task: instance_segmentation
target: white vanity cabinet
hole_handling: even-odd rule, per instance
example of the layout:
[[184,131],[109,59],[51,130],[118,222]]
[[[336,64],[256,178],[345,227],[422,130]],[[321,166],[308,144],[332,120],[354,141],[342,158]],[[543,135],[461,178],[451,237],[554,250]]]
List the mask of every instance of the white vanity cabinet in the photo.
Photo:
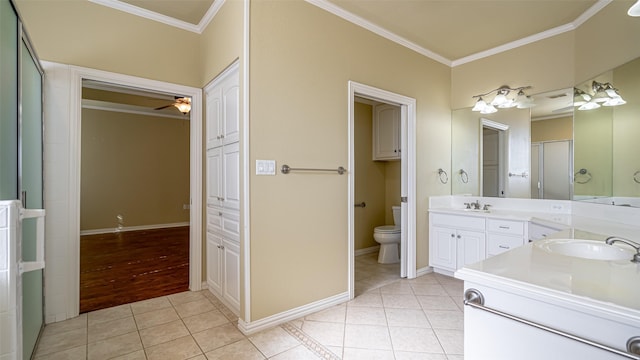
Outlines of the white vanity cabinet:
[[450,274],[454,271],[468,264],[485,259],[485,219],[481,217],[452,215],[448,214],[430,213],[430,266],[434,267],[435,271]]
[[521,246],[525,243],[525,238],[527,223],[527,221],[509,220],[489,218],[487,221],[487,257],[497,255],[508,250]]
[[400,108],[397,106],[385,104],[383,105],[378,105],[374,107],[373,122],[373,160],[399,160],[401,157],[400,148],[401,150],[400,127]]

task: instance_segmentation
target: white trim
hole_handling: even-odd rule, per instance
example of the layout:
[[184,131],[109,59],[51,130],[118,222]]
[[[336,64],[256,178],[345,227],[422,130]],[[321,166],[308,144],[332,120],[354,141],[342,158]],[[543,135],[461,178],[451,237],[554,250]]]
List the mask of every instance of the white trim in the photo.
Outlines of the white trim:
[[[406,113],[407,128],[406,132],[407,180],[407,224],[406,269],[401,269],[402,274],[406,271],[407,278],[411,279],[416,277],[416,206],[417,202],[416,183],[416,100],[412,98],[352,81],[348,81],[348,169],[355,169],[354,142],[354,101],[356,96],[401,106]],[[348,174],[348,194],[347,198],[348,214],[348,291],[351,299],[355,296],[355,277],[354,244],[355,240],[354,229],[354,201],[355,187],[354,174],[351,170]]]
[[483,118],[481,118],[481,126],[483,127],[487,127],[500,131],[505,131],[509,129],[509,125],[493,121],[489,119]]
[[155,117],[169,118],[181,120],[189,120],[189,116],[177,114],[171,114],[154,110],[154,109],[141,106],[132,105],[115,103],[97,100],[86,99],[82,99],[82,108],[87,109],[132,114]]
[[450,67],[452,66],[452,61],[432,51],[422,47],[390,31],[367,20],[347,11],[336,5],[326,0],[304,0],[307,2],[348,21],[356,25],[366,29],[380,36],[396,43],[434,60]]
[[433,273],[434,271],[433,267],[429,266],[427,266],[417,270],[416,276],[419,277],[428,274]]
[[376,245],[378,246],[374,246],[366,248],[355,250],[355,255],[356,257],[372,253],[378,252],[380,248],[380,245]]
[[168,228],[173,228],[178,227],[189,226],[189,222],[178,222],[180,223],[175,223],[157,224],[136,226],[124,227],[118,230],[117,232],[115,228],[93,229],[89,230],[81,230],[80,233],[81,236],[88,235],[104,234],[118,232],[138,231],[143,230],[148,230]]
[[127,86],[170,93],[176,93],[191,97],[192,102],[190,130],[190,251],[189,288],[193,291],[200,290],[202,279],[202,135],[202,89],[131,76],[75,66],[69,66],[70,72],[70,100],[70,130],[69,153],[70,160],[69,185],[70,192],[69,215],[69,278],[70,285],[68,289],[66,303],[68,307],[67,316],[71,317],[79,315],[79,281],[80,195],[81,117],[81,102],[82,80],[87,79],[115,83]]
[[197,25],[165,15],[161,14],[117,0],[88,0],[91,2],[125,12],[130,14],[178,28],[199,34],[203,34],[202,33],[213,19],[226,0],[214,0],[211,6],[202,18]]
[[244,292],[244,305],[243,320],[249,324],[251,321],[251,256],[250,249],[251,245],[250,226],[250,176],[251,172],[250,161],[250,146],[249,127],[250,101],[249,80],[250,68],[249,63],[250,41],[250,0],[244,0],[243,52],[241,77],[242,81],[243,114],[242,123],[241,144],[242,146],[241,157],[243,173],[241,180],[243,197],[241,207],[241,221],[243,233],[240,246],[243,263],[243,268],[241,272],[241,282]]
[[348,293],[344,292],[327,298],[280,313],[252,322],[247,322],[242,319],[238,319],[238,329],[246,335],[250,335],[265,329],[311,314],[348,301],[350,298]]

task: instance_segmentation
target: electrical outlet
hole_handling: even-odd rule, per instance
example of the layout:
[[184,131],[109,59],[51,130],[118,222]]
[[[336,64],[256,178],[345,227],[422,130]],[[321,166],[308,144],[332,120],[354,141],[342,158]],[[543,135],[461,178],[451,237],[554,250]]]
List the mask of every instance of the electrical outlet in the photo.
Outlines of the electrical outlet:
[[275,175],[276,173],[276,161],[274,160],[256,160],[256,175]]

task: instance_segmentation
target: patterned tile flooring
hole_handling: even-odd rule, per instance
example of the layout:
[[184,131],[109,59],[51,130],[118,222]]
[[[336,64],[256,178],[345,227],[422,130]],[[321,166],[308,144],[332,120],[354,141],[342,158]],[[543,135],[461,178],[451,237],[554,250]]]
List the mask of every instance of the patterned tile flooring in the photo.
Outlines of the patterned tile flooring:
[[196,292],[185,292],[87,313],[66,321],[47,325],[36,351],[36,359],[172,359],[212,360],[217,359],[250,360],[255,359],[296,360],[335,359],[456,360],[463,359],[463,316],[461,301],[462,281],[436,274],[429,274],[410,280],[399,278],[399,265],[377,265],[376,253],[356,257],[356,299],[246,337],[236,328],[237,318],[207,290]]

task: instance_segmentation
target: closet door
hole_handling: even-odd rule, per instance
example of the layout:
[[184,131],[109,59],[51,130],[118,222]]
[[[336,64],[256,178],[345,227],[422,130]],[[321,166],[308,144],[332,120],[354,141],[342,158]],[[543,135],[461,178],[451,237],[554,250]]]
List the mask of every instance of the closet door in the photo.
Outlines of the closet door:
[[0,200],[13,200],[18,199],[18,115],[18,75],[17,71],[18,65],[18,19],[9,1],[0,1],[0,170]]
[[[22,41],[20,55],[20,99],[21,103],[19,133],[19,177],[20,199],[25,209],[43,209],[43,132],[42,99],[43,78],[39,67],[26,43]],[[43,270],[40,269],[22,273],[22,318],[23,358],[29,359],[35,348],[36,342],[43,324]],[[37,243],[37,221],[43,221],[36,218],[24,218],[22,222],[21,257],[23,262],[37,261],[36,255]]]

